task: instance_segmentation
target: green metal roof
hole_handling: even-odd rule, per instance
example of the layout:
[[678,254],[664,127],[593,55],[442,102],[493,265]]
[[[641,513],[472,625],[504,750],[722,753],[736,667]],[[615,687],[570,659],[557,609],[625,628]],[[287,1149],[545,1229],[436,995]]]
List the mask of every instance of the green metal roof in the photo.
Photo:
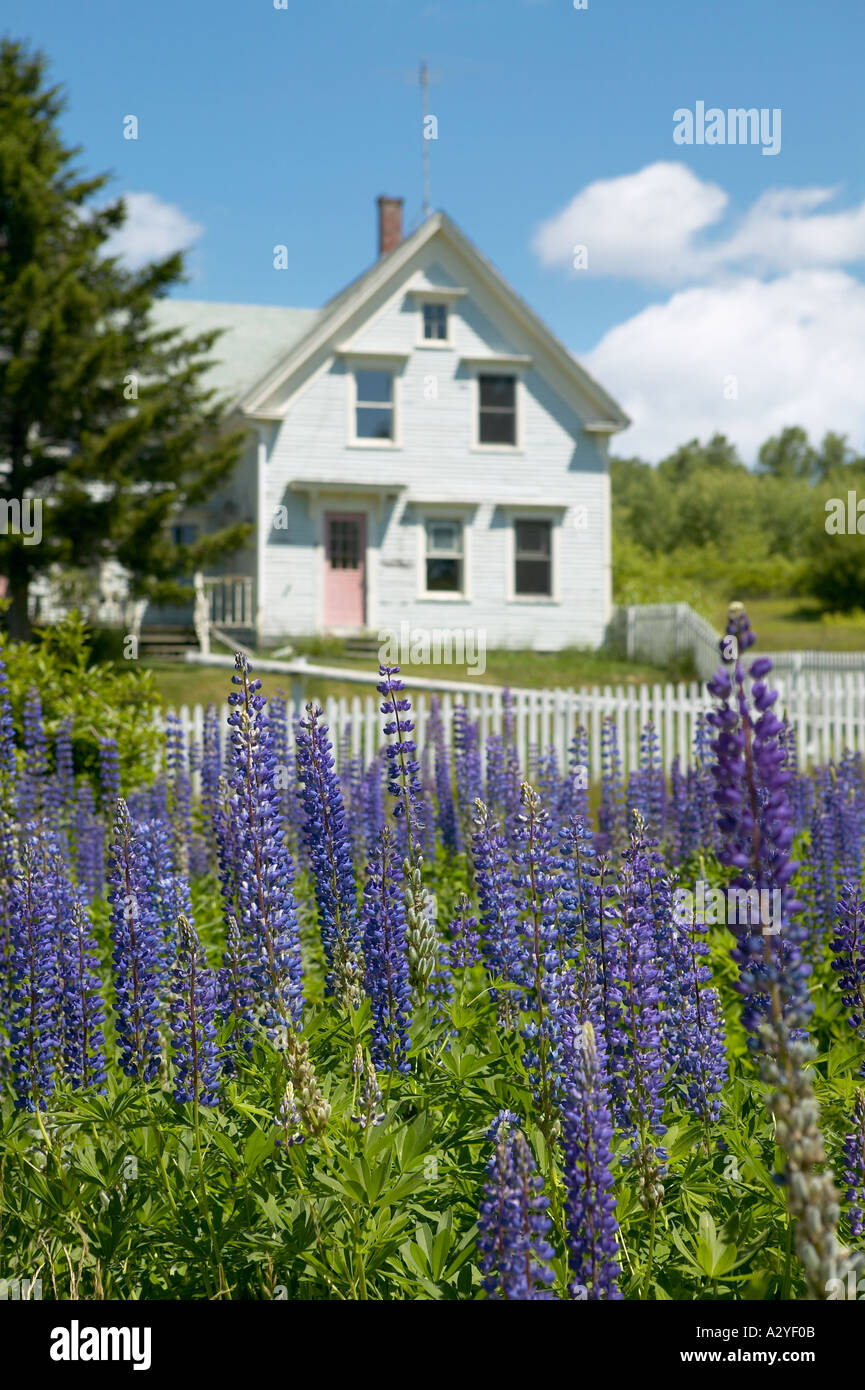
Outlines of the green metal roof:
[[232,402],[238,400],[281,361],[292,347],[302,339],[322,315],[322,310],[164,298],[154,303],[151,320],[156,329],[180,329],[187,338],[215,329],[226,330],[210,352],[215,362],[202,379],[207,386],[221,392]]

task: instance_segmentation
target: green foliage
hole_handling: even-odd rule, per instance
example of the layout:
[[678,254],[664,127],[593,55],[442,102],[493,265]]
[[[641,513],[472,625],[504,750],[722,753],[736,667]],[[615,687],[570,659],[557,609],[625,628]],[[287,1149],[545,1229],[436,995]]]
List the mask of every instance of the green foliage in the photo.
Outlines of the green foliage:
[[63,718],[73,719],[73,753],[76,770],[97,779],[99,738],[112,737],[118,742],[122,788],[150,780],[159,738],[153,719],[160,702],[151,673],[128,663],[95,663],[92,659],[88,632],[79,614],[74,612],[53,627],[38,629],[35,642],[6,642],[1,651],[7,670],[13,714],[20,747],[22,710],[29,687],[35,684],[40,691],[44,725],[53,757],[53,739]]
[[845,611],[861,603],[865,585],[865,546],[855,538],[826,536],[824,505],[829,496],[845,496],[852,487],[865,497],[865,458],[855,457],[843,437],[829,432],[818,449],[811,445],[803,429],[790,427],[763,443],[755,470],[746,468],[725,436],[715,435],[705,446],[693,440],[653,467],[637,459],[612,459],[610,465],[613,517],[613,578],[616,601],[623,604],[686,601],[710,617],[717,592],[734,590],[741,595],[796,593],[814,597],[826,608]]

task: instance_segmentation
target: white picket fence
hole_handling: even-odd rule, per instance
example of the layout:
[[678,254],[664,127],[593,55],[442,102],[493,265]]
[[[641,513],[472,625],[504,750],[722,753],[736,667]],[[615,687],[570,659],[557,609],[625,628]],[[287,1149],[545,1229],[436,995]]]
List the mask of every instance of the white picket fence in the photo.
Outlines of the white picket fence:
[[[657,731],[666,768],[677,753],[683,766],[691,759],[697,716],[711,708],[711,699],[697,682],[687,683],[544,690],[512,691],[516,743],[524,769],[528,764],[530,748],[555,748],[561,768],[567,765],[568,748],[577,724],[586,727],[589,740],[589,776],[592,781],[600,776],[602,719],[614,716],[625,775],[639,765],[641,728],[651,720]],[[845,748],[865,751],[865,672],[828,675],[801,673],[793,684],[784,676],[774,682],[780,693],[778,712],[784,712],[795,728],[802,766],[840,756]],[[342,753],[342,731],[349,725],[349,754],[369,760],[383,742],[380,697],[370,694],[324,700],[324,717],[332,733],[337,766]],[[503,702],[500,688],[479,687],[466,693],[443,692],[440,701],[447,743],[451,742],[454,705],[465,702],[470,719],[479,723],[481,750],[489,733],[502,733]],[[431,698],[425,691],[412,695],[412,716],[416,725],[415,740],[422,751],[428,736]],[[201,742],[204,720],[203,706],[183,706],[178,711],[187,741]],[[299,702],[287,701],[290,721],[305,712]],[[221,708],[220,726],[225,740],[228,705]]]

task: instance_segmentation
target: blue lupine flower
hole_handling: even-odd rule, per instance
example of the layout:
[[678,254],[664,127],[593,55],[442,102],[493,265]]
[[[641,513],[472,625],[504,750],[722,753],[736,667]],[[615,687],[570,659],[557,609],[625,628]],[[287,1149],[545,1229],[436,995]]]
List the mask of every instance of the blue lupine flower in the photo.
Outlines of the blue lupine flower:
[[208,968],[202,947],[192,924],[182,913],[177,922],[178,951],[172,970],[172,987],[169,1012],[174,1070],[174,1096],[177,1101],[212,1106],[217,1105],[221,1070],[216,1034],[216,973]]
[[550,820],[537,792],[524,782],[522,792],[523,812],[519,818],[515,834],[514,860],[518,893],[516,906],[521,918],[519,934],[521,964],[520,975],[525,995],[525,1005],[533,1014],[522,1032],[528,1047],[523,1060],[532,1085],[542,1127],[549,1137],[561,1084],[562,1058],[562,1032],[560,975],[562,967],[558,949],[560,931],[558,922],[560,881]]
[[360,815],[363,837],[362,847],[367,858],[374,852],[381,830],[385,823],[385,806],[384,801],[385,779],[385,753],[383,748],[375,753],[362,776],[359,795]]
[[24,760],[18,787],[18,818],[21,825],[38,818],[43,808],[43,792],[47,769],[47,748],[42,718],[42,702],[37,688],[31,685],[28,690],[22,713]]
[[191,783],[187,763],[185,740],[180,719],[172,709],[166,714],[165,731],[166,767],[169,795],[170,816],[173,834],[172,841],[172,862],[176,872],[188,874],[190,869],[190,850],[192,838]]
[[[516,985],[522,984],[521,961],[516,892],[511,876],[506,842],[498,824],[483,803],[477,801],[476,832],[472,838],[474,870],[480,908],[480,921],[483,926],[482,949],[488,978]],[[515,1027],[520,1004],[519,989],[500,991],[493,989],[490,996],[497,1002],[500,1023],[507,1028]]]
[[740,967],[739,989],[745,1001],[742,1021],[759,1036],[751,1040],[759,1052],[760,1075],[771,1091],[767,1101],[775,1120],[775,1138],[787,1161],[783,1176],[795,1229],[795,1244],[811,1296],[823,1298],[830,1280],[857,1274],[859,1263],[837,1243],[838,1195],[830,1173],[823,1171],[825,1148],[819,1124],[819,1111],[807,1065],[815,1053],[803,1029],[812,1009],[806,986],[808,971],[800,950],[804,931],[794,915],[801,909],[789,886],[796,867],[789,855],[793,838],[792,811],[786,791],[790,778],[779,736],[782,725],[770,709],[777,695],[764,684],[772,663],[761,657],[749,666],[753,682],[749,699],[740,657],[756,640],[741,604],[731,605],[726,635],[721,642],[721,653],[733,670],[722,669],[708,686],[719,706],[710,717],[719,734],[714,743],[722,861],[738,870],[734,886],[776,890],[780,893],[780,936],[764,938],[761,916],[747,925],[733,956]]
[[459,806],[459,813],[467,837],[475,802],[482,796],[483,784],[478,725],[470,719],[467,705],[461,704],[454,707],[453,716],[453,734],[454,774]]
[[478,1217],[478,1246],[484,1290],[491,1299],[534,1301],[554,1297],[549,1289],[552,1279],[549,1262],[555,1254],[546,1237],[552,1225],[547,1215],[548,1200],[543,1193],[543,1183],[526,1140],[510,1111],[501,1111],[488,1135],[495,1147],[486,1168],[487,1176]]
[[99,957],[92,926],[80,897],[74,896],[71,911],[61,925],[59,960],[59,974],[62,982],[63,1038],[62,1057],[64,1077],[75,1088],[105,1089],[106,1074],[104,1029],[105,1011],[99,974]]
[[444,847],[455,854],[460,848],[460,838],[451,780],[451,772],[440,702],[437,696],[433,695],[430,702],[429,739],[434,749],[434,777],[438,811],[437,824]]
[[125,1075],[152,1081],[161,1061],[160,1026],[160,955],[161,937],[149,890],[151,886],[140,844],[135,835],[125,802],[117,799],[108,878],[114,974],[117,1043],[120,1051],[120,1065]]
[[259,679],[251,679],[247,658],[240,653],[235,656],[236,672],[232,679],[241,689],[229,695],[231,739],[231,843],[238,857],[236,872],[237,916],[241,931],[250,943],[257,1000],[262,1009],[266,1028],[272,1040],[284,1044],[286,1030],[301,1028],[303,1007],[303,970],[293,888],[294,868],[282,831],[281,798],[277,783],[277,768]]
[[754,637],[744,611],[737,610],[728,623],[726,642],[735,644],[732,675],[722,668],[708,686],[719,705],[708,717],[718,734],[713,745],[718,760],[713,770],[716,781],[715,801],[719,811],[718,824],[722,839],[720,861],[736,870],[731,886],[741,889],[778,892],[780,911],[771,925],[755,915],[753,901],[748,902],[749,921],[740,925],[733,957],[741,967],[738,988],[744,999],[743,1024],[754,1033],[773,1006],[798,1016],[800,1027],[813,1010],[806,984],[812,967],[802,959],[801,944],[807,934],[795,915],[802,909],[789,885],[797,867],[790,854],[793,839],[792,814],[787,792],[790,775],[784,768],[784,752],[778,741],[783,725],[771,709],[778,695],[764,684],[772,663],[765,657],[751,663],[752,686],[750,696],[758,717],[753,716],[745,690],[745,673],[738,655],[753,645]]
[[621,924],[618,962],[624,1030],[627,1042],[624,1064],[625,1100],[625,1118],[635,1135],[647,1181],[649,1168],[662,1165],[663,1153],[650,1143],[650,1134],[662,1132],[664,1060],[661,1044],[660,979],[652,904],[649,866],[642,823],[637,815],[634,830],[624,857],[621,881]]
[[601,762],[602,768],[600,804],[598,814],[599,827],[603,840],[599,850],[612,854],[617,853],[623,846],[626,836],[625,804],[617,725],[614,716],[605,716],[602,723],[601,736]]
[[613,1128],[610,1116],[610,1099],[604,1064],[603,1046],[596,1037],[591,1021],[583,1024],[575,1052],[573,1070],[563,1103],[562,1145],[564,1158],[563,1173],[567,1196],[566,1205],[572,1297],[596,1300],[619,1300],[618,1226],[611,1168]]
[[201,762],[200,766],[201,806],[209,862],[213,867],[218,867],[212,833],[216,811],[219,784],[222,768],[220,725],[219,712],[215,703],[211,701],[207,705],[204,717]]
[[74,820],[76,880],[84,901],[89,903],[102,894],[104,883],[104,827],[95,812],[92,788],[87,779],[82,779],[78,787]]
[[567,817],[559,833],[559,846],[563,861],[563,878],[560,899],[559,930],[560,950],[563,959],[569,961],[584,961],[588,942],[598,941],[598,870],[594,839],[587,817],[572,812]]
[[56,1002],[59,996],[57,945],[55,923],[41,860],[37,824],[29,823],[22,843],[20,875],[12,883],[9,904],[10,926],[10,1008],[9,1025],[12,1070],[17,1106],[32,1111],[41,1106],[54,1090],[54,1069],[60,1042],[58,1033]]
[[407,1072],[411,1069],[406,1055],[410,1046],[411,996],[405,910],[397,878],[398,857],[390,828],[384,827],[380,833],[378,845],[368,864],[361,917],[363,932],[364,983],[371,1002],[373,1024],[371,1053],[376,1069]]
[[861,1040],[865,1040],[865,904],[858,882],[848,882],[844,886],[836,911],[836,933],[830,944],[834,955],[832,967],[838,974],[839,987],[849,1023]]
[[456,915],[449,927],[450,945],[450,963],[453,970],[467,970],[480,963],[482,958],[480,937],[477,918],[471,915],[471,904],[467,893],[461,892],[458,896],[456,904]]
[[569,748],[568,772],[562,782],[558,811],[558,824],[563,827],[571,817],[579,817],[586,825],[589,820],[589,756],[588,733],[585,727],[577,726]]
[[411,701],[401,693],[406,689],[399,675],[399,667],[380,665],[380,680],[376,688],[384,698],[380,708],[381,712],[389,717],[383,728],[384,735],[394,741],[387,744],[385,751],[388,789],[396,801],[393,811],[395,818],[404,818],[410,859],[414,859],[413,844],[420,822],[420,804],[423,790],[418,777],[419,769],[416,744],[411,737],[415,723],[410,719]]
[[304,813],[303,835],[314,880],[319,926],[327,967],[327,985],[342,1007],[359,1007],[362,995],[359,960],[360,942],[357,908],[357,893],[351,847],[340,783],[336,774],[327,725],[320,722],[321,708],[308,703],[306,720],[301,720],[296,749],[297,772],[302,784],[301,797]]

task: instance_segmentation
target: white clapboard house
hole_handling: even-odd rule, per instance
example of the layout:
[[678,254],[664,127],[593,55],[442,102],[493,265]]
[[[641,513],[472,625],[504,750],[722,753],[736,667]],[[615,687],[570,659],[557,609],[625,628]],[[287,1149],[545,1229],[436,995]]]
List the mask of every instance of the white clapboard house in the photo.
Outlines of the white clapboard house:
[[629,422],[619,408],[445,214],[437,211],[404,239],[401,199],[379,198],[379,260],[320,310],[170,300],[156,306],[156,323],[195,332],[222,327],[211,383],[231,398],[233,416],[248,425],[248,446],[230,487],[178,521],[183,537],[240,519],[255,523],[251,544],[205,580],[215,626],[247,628],[258,645],[275,645],[293,635],[453,630],[481,632],[487,646],[548,649],[601,643],[611,612],[611,552],[608,438]]

